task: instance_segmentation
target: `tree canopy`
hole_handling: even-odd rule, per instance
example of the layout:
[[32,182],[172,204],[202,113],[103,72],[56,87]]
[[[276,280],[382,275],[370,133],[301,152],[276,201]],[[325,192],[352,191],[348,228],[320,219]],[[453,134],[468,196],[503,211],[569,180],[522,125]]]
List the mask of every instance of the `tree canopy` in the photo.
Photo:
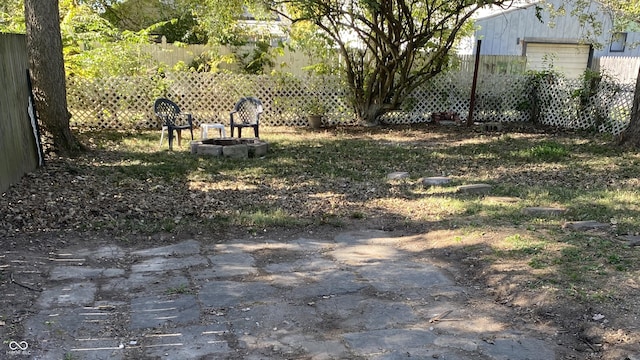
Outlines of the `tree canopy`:
[[25,33],[24,0],[5,0],[0,3],[0,31],[12,33]]
[[267,3],[270,9],[289,19],[295,28],[296,24],[312,23],[321,31],[328,44],[342,55],[342,67],[351,93],[353,109],[360,120],[367,123],[375,123],[380,115],[398,108],[411,90],[442,72],[448,66],[450,52],[456,42],[465,30],[473,13],[483,6],[494,5],[507,7],[512,1],[428,0],[352,0],[345,1],[304,0],[277,0]]

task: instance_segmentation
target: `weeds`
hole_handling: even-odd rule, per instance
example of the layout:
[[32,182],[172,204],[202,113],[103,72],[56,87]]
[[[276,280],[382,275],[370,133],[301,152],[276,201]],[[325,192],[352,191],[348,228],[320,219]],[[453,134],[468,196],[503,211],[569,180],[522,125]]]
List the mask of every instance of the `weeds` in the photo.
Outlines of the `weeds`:
[[521,157],[529,161],[544,162],[557,162],[563,160],[570,155],[569,151],[564,145],[554,142],[544,141],[539,144],[527,149],[521,149],[513,153],[513,154]]
[[168,295],[178,295],[191,294],[192,290],[185,284],[178,285],[180,286],[170,288],[166,291]]
[[65,353],[64,358],[62,359],[67,360],[75,360],[80,359],[71,353]]

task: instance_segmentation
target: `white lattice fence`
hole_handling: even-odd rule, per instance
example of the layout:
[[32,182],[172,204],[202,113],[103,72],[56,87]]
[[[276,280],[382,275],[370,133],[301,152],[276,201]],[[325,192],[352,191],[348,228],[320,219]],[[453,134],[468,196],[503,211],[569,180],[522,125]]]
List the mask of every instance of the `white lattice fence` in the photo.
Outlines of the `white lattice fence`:
[[[449,111],[458,113],[464,120],[468,116],[471,96],[472,78],[469,74],[459,73],[452,73],[436,77],[410,94],[403,104],[402,111],[392,112],[383,116],[382,121],[389,124],[409,124],[430,121],[431,113]],[[474,114],[474,121],[482,122],[495,121],[501,122],[528,121],[530,116],[528,109],[524,105],[528,100],[528,81],[526,77],[509,75],[493,75],[480,78],[477,85],[476,94],[476,102]]]
[[304,106],[314,99],[319,99],[326,109],[325,120],[326,124],[354,124],[354,118],[346,100],[346,92],[337,78],[278,78],[267,76],[197,73],[172,73],[161,76],[145,78],[141,77],[125,77],[89,80],[76,78],[70,79],[68,86],[69,109],[72,115],[72,125],[93,128],[112,128],[116,129],[139,128],[160,128],[161,124],[155,116],[152,109],[154,100],[158,97],[166,97],[177,103],[183,111],[192,114],[196,125],[209,122],[229,123],[229,113],[240,98],[244,96],[255,96],[263,102],[264,113],[261,119],[264,125],[307,125],[306,115],[309,111]]
[[355,124],[354,115],[347,102],[347,92],[344,86],[337,77],[308,77],[304,78],[286,77],[273,80],[270,95],[272,110],[268,120],[270,125],[284,125],[303,126],[307,124],[306,116],[310,113],[307,104],[318,102],[326,111],[322,120],[328,125],[343,124]]
[[622,133],[628,127],[633,101],[635,88],[635,84],[625,84],[603,83],[599,86],[605,91],[600,91],[598,100],[604,110],[604,119],[599,123],[598,128],[599,132],[609,133],[615,135]]
[[529,102],[530,83],[526,77],[522,76],[498,76],[494,75],[485,77],[479,80],[477,91],[476,106],[474,113],[474,121],[485,122],[518,122],[530,120],[530,112],[527,106]]
[[558,79],[552,82],[544,82],[539,89],[539,97],[541,101],[540,122],[548,125],[573,129],[592,129],[617,135],[623,131],[628,124],[633,98],[634,85],[622,85],[607,81],[600,82],[593,93],[581,96],[582,84],[580,80]]
[[106,128],[120,129],[141,128],[159,128],[159,123],[153,114],[152,105],[157,93],[158,79],[141,77],[115,77],[111,78],[90,80],[79,78],[72,78],[68,80],[68,106],[72,116],[70,125],[101,129]]
[[[207,122],[229,123],[229,111],[241,96],[254,96],[262,100],[265,110],[261,124],[272,125],[303,126],[307,124],[308,104],[318,99],[327,111],[323,119],[326,125],[343,124],[355,124],[355,116],[348,102],[348,92],[339,77],[310,77],[306,78],[204,73],[188,73],[184,72],[148,77],[123,77],[91,80],[74,78],[68,80],[68,99],[73,125],[92,128],[130,129],[135,128],[160,128],[161,124],[152,112],[153,101],[160,96],[167,97],[179,104],[183,111],[192,113],[197,125]],[[619,133],[627,126],[633,95],[633,85],[622,86],[609,82],[601,82],[595,92],[586,97],[575,96],[576,92],[581,86],[581,82],[559,79],[551,83],[544,83],[539,87],[540,122],[554,126],[583,129],[590,128],[615,134]],[[387,124],[410,124],[430,121],[431,113],[449,111],[457,112],[463,120],[468,116],[472,78],[468,73],[451,73],[438,76],[412,92],[405,100],[400,110],[386,114],[380,120]],[[529,78],[519,75],[489,75],[478,80],[474,121],[485,122],[490,121],[509,122],[530,120],[531,92]]]

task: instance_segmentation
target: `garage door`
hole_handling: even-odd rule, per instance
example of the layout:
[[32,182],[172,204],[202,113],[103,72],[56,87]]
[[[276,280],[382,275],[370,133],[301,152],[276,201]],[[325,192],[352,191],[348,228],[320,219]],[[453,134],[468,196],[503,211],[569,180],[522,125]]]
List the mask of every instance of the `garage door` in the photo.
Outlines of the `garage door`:
[[527,43],[526,48],[527,64],[527,68],[533,70],[544,70],[549,69],[549,65],[552,64],[554,70],[564,73],[567,78],[579,78],[587,67],[590,49],[589,45],[571,44],[535,43]]

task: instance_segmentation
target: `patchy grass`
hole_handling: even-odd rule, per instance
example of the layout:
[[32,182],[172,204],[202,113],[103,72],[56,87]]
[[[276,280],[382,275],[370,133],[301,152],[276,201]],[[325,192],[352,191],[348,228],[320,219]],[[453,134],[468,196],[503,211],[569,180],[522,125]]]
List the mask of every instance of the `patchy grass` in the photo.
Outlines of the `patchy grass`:
[[560,162],[570,155],[570,150],[565,145],[552,141],[543,141],[529,148],[519,149],[511,154],[513,156],[522,158],[522,160],[530,162]]
[[[549,135],[536,131],[499,134],[478,132],[464,128],[401,127],[367,129],[346,128],[312,131],[302,128],[265,127],[261,132],[270,145],[269,155],[259,159],[236,160],[192,157],[186,141],[172,152],[158,146],[158,132],[104,132],[79,134],[91,151],[76,159],[50,159],[46,167],[27,177],[0,197],[0,235],[13,236],[71,231],[104,232],[122,237],[132,234],[151,235],[158,232],[179,233],[201,233],[224,237],[230,232],[251,236],[353,226],[403,230],[407,233],[446,234],[433,241],[417,241],[411,251],[432,251],[458,255],[446,259],[472,271],[469,279],[486,284],[500,295],[523,306],[536,307],[531,291],[609,310],[633,308],[624,299],[638,296],[640,272],[640,249],[627,246],[620,236],[640,233],[640,154],[620,149],[603,138],[587,134],[557,133]],[[610,225],[599,231],[577,232],[562,228],[566,221],[593,220]],[[484,183],[492,185],[491,194],[484,196],[458,194],[458,185]],[[566,208],[567,212],[559,216],[524,215],[522,209],[530,206]],[[449,176],[452,181],[444,186],[424,187],[422,177]],[[410,176],[405,180],[388,180],[386,174],[405,170]],[[187,289],[171,289],[175,294]]]

